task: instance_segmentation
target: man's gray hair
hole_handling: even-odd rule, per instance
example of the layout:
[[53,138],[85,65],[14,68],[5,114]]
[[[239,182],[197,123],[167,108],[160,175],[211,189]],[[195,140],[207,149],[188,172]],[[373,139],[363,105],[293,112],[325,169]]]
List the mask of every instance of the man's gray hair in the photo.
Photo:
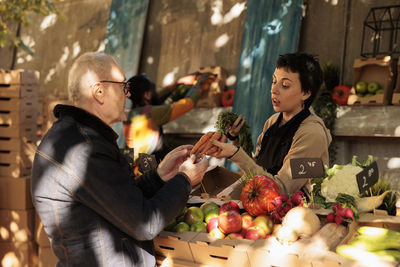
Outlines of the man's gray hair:
[[83,95],[84,85],[82,80],[87,74],[91,73],[97,76],[101,77],[107,74],[110,70],[112,61],[111,61],[109,56],[103,53],[87,52],[76,59],[69,71],[68,80],[68,89],[69,99],[75,103],[79,101]]

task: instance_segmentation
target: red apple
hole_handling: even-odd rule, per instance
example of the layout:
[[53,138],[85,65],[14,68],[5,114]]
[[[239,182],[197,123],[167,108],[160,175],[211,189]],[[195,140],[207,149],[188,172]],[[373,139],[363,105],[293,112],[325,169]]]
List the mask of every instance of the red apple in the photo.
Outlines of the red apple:
[[273,228],[274,224],[273,221],[270,216],[266,215],[258,215],[253,221],[254,226],[256,226],[262,229],[265,233],[265,235],[272,233]]
[[211,232],[212,229],[213,231],[213,229],[218,227],[218,217],[212,217],[214,218],[210,218],[207,224],[207,228],[208,232]]
[[230,202],[227,202],[223,204],[222,205],[219,210],[219,214],[229,211],[234,210],[238,212],[240,215],[240,210],[239,206],[236,202],[232,201],[228,201]]
[[232,233],[228,234],[225,238],[226,239],[244,239],[244,238],[241,234],[237,233]]
[[212,236],[218,239],[223,239],[225,236],[218,227],[217,227],[213,229],[208,233]]
[[224,234],[227,234],[240,231],[242,227],[242,220],[241,216],[238,212],[234,210],[230,210],[219,215],[218,220],[218,226]]
[[257,240],[257,239],[261,238],[260,233],[258,227],[253,226],[249,228],[248,228],[246,232],[245,239],[253,240]]
[[253,219],[254,219],[249,213],[245,212],[246,213],[241,214],[242,218],[242,231],[245,235],[245,233],[249,227],[254,226]]

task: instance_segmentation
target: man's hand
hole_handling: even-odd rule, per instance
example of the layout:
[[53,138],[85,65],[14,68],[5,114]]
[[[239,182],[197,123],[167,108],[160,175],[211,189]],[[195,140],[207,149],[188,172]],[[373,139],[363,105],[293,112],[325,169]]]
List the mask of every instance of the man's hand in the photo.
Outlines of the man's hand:
[[184,162],[189,158],[189,154],[193,146],[191,145],[182,145],[169,152],[160,163],[158,166],[157,171],[162,180],[166,182],[175,176],[179,170],[179,168],[182,164]]
[[206,170],[208,166],[208,160],[205,156],[200,159],[196,159],[196,157],[194,154],[184,162],[179,168],[179,172],[186,174],[192,187],[200,183],[202,180],[204,176]]

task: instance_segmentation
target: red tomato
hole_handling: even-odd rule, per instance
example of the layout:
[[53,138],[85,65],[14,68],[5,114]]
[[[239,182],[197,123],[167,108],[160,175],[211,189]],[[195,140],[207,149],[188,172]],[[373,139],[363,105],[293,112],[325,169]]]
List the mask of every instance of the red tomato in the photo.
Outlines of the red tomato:
[[235,89],[228,89],[222,93],[222,98],[221,100],[222,106],[232,106],[234,101]]
[[351,92],[351,87],[350,87],[346,85],[339,85],[335,87],[334,86],[332,98],[336,101],[337,104],[342,105],[347,105],[347,101],[349,96],[350,90]]
[[257,175],[248,181],[242,190],[240,197],[244,208],[253,216],[263,215],[267,214],[275,209],[275,206],[271,203],[274,199],[280,195],[279,187],[275,181],[271,178],[267,176],[263,175]]

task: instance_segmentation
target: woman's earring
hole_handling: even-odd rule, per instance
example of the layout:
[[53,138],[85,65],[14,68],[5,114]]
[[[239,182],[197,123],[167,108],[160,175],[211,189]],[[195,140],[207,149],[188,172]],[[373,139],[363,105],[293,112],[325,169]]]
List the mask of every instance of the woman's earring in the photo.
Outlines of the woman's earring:
[[303,100],[302,105],[302,110],[306,109],[305,108],[305,105]]

